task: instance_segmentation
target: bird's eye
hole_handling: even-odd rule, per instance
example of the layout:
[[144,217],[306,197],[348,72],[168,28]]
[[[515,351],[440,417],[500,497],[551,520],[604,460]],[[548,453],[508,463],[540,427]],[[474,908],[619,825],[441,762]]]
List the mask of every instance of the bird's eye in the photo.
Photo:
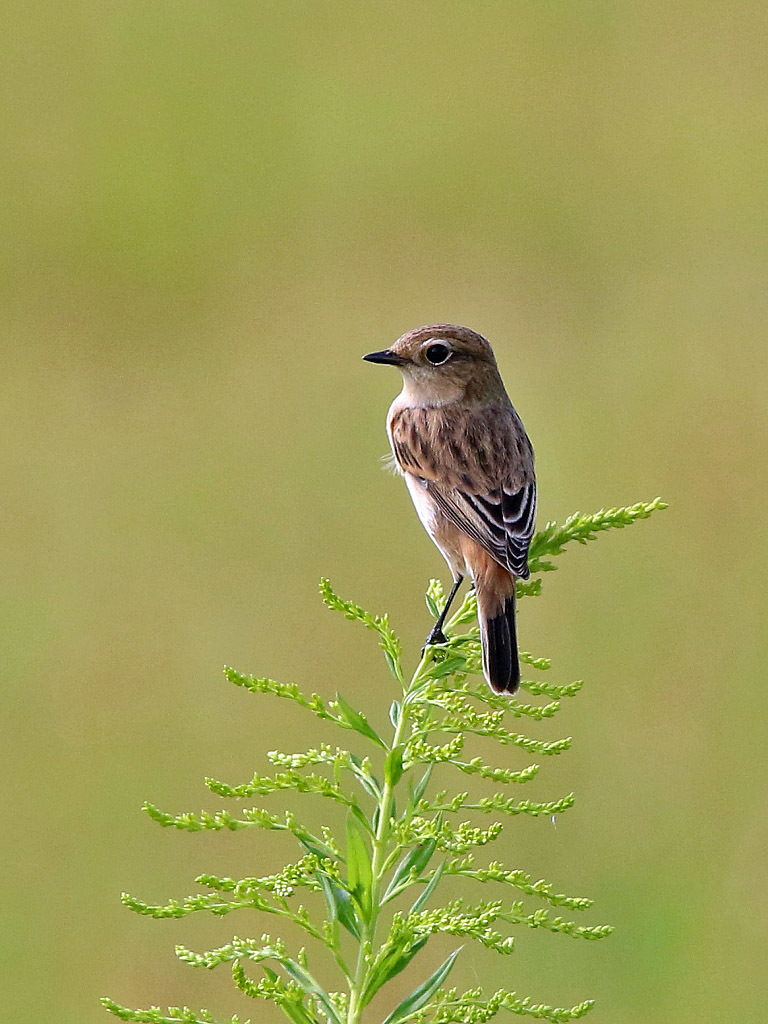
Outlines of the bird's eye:
[[440,365],[446,362],[452,354],[450,349],[445,345],[439,343],[431,345],[426,349],[425,354],[428,361],[434,365]]

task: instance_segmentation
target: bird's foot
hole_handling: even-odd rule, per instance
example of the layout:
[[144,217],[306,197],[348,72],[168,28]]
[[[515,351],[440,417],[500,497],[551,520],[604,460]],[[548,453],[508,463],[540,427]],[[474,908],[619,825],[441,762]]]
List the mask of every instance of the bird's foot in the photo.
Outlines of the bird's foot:
[[422,650],[422,656],[427,647],[447,643],[447,639],[441,628],[434,627],[425,640],[425,644]]

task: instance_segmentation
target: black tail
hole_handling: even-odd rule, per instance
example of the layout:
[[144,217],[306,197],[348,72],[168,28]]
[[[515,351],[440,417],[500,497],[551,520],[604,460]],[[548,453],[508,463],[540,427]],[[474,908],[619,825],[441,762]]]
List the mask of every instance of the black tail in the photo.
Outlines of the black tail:
[[486,617],[479,608],[479,617],[484,675],[491,688],[498,693],[507,692],[511,694],[517,691],[520,680],[520,672],[518,656],[515,619],[515,601],[513,596],[505,600],[503,610],[493,617]]

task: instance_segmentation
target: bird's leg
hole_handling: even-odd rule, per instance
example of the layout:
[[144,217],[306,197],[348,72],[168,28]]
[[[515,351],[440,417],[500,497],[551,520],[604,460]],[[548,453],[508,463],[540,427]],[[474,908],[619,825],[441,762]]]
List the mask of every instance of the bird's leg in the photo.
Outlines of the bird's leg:
[[463,575],[458,575],[456,580],[443,608],[425,642],[425,647],[437,644],[443,644],[447,642],[442,628],[454,599],[463,580]]

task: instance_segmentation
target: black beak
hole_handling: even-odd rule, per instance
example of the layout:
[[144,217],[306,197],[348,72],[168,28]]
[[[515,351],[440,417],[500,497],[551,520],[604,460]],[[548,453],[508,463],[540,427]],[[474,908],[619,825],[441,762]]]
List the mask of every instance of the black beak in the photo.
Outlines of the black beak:
[[385,364],[400,366],[404,364],[407,360],[390,350],[386,349],[381,351],[370,353],[363,356],[364,360],[374,363]]

